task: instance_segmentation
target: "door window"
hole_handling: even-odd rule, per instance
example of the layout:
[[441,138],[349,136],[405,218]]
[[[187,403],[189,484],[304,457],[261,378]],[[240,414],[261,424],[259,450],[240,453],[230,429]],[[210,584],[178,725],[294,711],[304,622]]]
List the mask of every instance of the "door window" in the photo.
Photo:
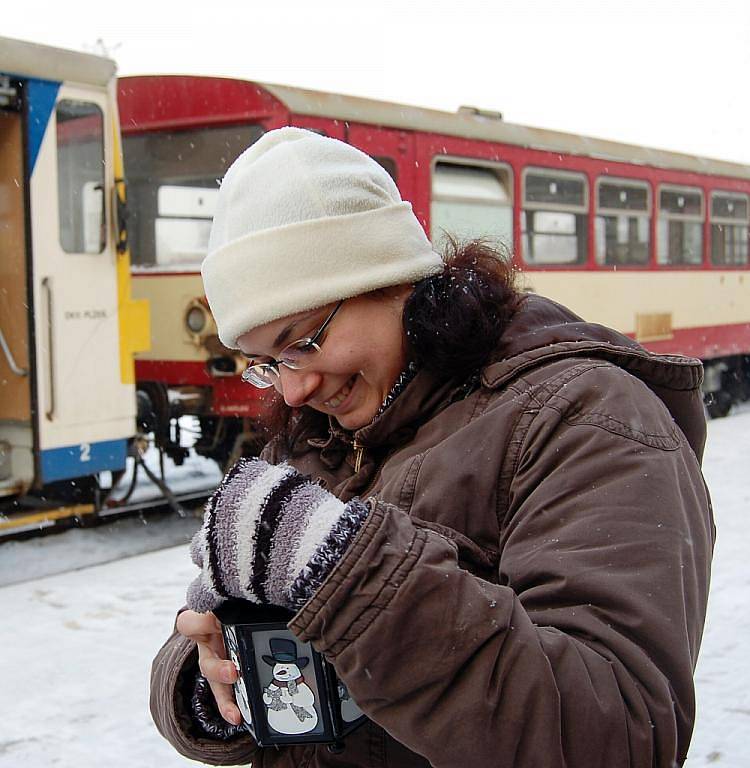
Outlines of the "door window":
[[93,103],[75,100],[61,100],[56,107],[59,228],[60,243],[65,252],[95,254],[103,252],[106,243],[105,208],[105,180],[103,115],[99,106]]

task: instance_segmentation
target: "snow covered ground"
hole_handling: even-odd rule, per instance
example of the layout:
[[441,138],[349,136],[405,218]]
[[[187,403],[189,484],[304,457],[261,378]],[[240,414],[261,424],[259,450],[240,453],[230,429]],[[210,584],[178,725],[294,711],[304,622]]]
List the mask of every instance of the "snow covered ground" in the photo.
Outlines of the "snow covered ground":
[[[118,557],[115,561],[0,587],[3,621],[0,627],[0,686],[4,709],[0,722],[0,768],[100,768],[142,768],[196,765],[178,756],[158,735],[148,715],[148,676],[150,660],[171,629],[175,608],[181,604],[186,586],[195,573],[184,545],[124,558],[143,546],[136,529],[149,527],[133,520],[119,529],[71,532],[50,538],[0,545],[0,563],[7,563],[5,584],[13,579],[7,574],[26,560],[26,578],[35,565],[48,573],[90,561],[85,555],[92,547],[87,537],[98,533],[102,547],[107,536],[124,539],[110,548],[107,558]],[[747,473],[750,450],[750,410],[710,424],[705,469],[714,500],[718,537],[708,621],[696,677],[699,715],[688,767],[746,768],[750,763],[750,663],[745,649],[750,632],[750,562],[746,544],[750,539],[750,484]],[[173,532],[148,533],[150,544],[186,540],[195,521],[179,523]]]
[[700,768],[711,766],[725,768],[747,768],[750,764],[750,657],[748,649],[750,634],[750,478],[750,411],[746,410],[739,414],[710,422],[704,472],[712,495],[717,532],[708,615],[696,676],[698,718],[686,768]]

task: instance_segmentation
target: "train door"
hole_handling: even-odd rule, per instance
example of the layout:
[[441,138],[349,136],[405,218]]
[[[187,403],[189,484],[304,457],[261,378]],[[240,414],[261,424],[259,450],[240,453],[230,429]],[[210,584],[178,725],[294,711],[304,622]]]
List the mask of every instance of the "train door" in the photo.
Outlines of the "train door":
[[24,150],[22,116],[18,104],[17,89],[7,77],[0,85],[0,495],[16,492],[20,486],[30,483],[34,477],[30,348],[26,238]]
[[46,115],[46,125],[33,165],[30,184],[30,200],[38,399],[37,426],[38,449],[37,485],[125,467],[126,440],[133,432],[134,402],[132,385],[125,383],[121,374],[116,257],[110,221],[112,203],[107,191],[113,189],[112,107],[107,89],[74,87],[63,83],[50,100],[50,84],[39,81],[36,88],[29,87],[29,110],[40,119]]

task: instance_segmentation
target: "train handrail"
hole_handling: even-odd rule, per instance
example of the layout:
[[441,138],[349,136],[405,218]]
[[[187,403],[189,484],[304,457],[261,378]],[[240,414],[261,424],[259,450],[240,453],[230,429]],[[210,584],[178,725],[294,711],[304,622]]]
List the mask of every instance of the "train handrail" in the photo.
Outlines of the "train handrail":
[[3,333],[0,327],[0,346],[2,349],[11,371],[16,375],[22,377],[26,377],[29,373],[28,369],[22,368],[17,364]]
[[45,414],[47,419],[51,421],[54,417],[56,405],[55,401],[54,378],[53,328],[53,309],[51,279],[48,277],[44,277],[41,282],[47,297],[46,305],[47,317],[47,329],[48,367],[49,375],[48,382],[49,386],[48,390],[49,402],[49,406]]

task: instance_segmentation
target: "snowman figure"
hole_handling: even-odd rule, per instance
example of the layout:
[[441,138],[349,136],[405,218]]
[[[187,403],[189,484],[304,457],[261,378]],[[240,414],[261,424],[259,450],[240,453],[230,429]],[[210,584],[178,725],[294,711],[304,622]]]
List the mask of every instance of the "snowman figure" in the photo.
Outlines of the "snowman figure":
[[302,734],[314,730],[318,723],[318,716],[314,706],[315,700],[313,692],[304,681],[301,671],[311,660],[307,657],[298,657],[296,643],[292,640],[284,638],[271,638],[269,642],[271,655],[262,655],[263,662],[273,667],[273,680],[263,691],[263,700],[267,710],[267,720],[270,727],[278,733],[287,734]]

